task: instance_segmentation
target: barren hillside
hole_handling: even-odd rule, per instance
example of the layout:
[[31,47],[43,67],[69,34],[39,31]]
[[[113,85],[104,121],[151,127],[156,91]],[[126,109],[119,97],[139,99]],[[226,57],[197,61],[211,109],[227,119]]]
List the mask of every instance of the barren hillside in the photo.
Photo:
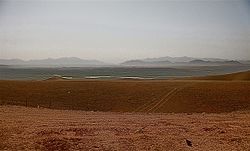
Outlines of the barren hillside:
[[201,77],[188,78],[188,79],[199,80],[219,80],[234,81],[249,81],[250,79],[250,71],[246,71],[242,72],[239,72],[230,74],[220,75],[207,76]]
[[250,95],[250,83],[247,81],[235,81],[231,82],[227,81],[207,81],[185,80],[180,81],[176,80],[84,80],[82,81],[60,80],[50,81],[0,81],[0,104],[10,104],[36,107],[38,105],[42,107],[58,109],[73,109],[89,111],[104,111],[127,112],[161,112],[165,113],[173,112],[177,113],[182,112],[208,112],[212,113],[227,112],[243,110],[250,110],[250,105],[249,101]]

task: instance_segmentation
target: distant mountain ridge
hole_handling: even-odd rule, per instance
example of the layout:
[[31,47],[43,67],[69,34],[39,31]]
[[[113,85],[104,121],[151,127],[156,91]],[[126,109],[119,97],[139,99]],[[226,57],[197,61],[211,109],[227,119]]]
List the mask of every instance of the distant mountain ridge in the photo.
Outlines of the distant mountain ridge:
[[103,66],[107,65],[106,63],[96,60],[88,60],[82,59],[75,57],[65,57],[61,58],[55,58],[57,59],[51,58],[36,60],[30,60],[26,61],[19,59],[0,59],[0,64],[5,65],[19,65],[36,66]]
[[199,60],[208,61],[230,61],[227,59],[213,58],[197,58],[184,56],[182,57],[173,57],[165,56],[167,57],[151,58],[147,58],[142,60],[145,61],[149,62],[160,61],[169,61],[174,63],[181,62],[189,62],[194,60],[198,60],[199,59]]
[[172,64],[172,62],[168,61],[151,61],[151,62],[143,60],[129,60],[131,61],[126,61],[122,63],[121,64],[121,65],[136,66],[164,66]]
[[205,66],[224,65],[243,65],[245,64],[250,65],[250,61],[246,60],[239,61],[233,60],[224,59],[216,58],[198,58],[183,56],[185,57],[172,57],[166,56],[168,57],[150,58],[143,59],[137,60],[129,60],[119,64],[110,64],[102,62],[103,61],[93,60],[82,59],[75,57],[50,58],[35,60],[29,60],[27,61],[19,59],[0,59],[0,66],[19,65],[39,67],[106,67],[123,66],[154,67],[158,67],[179,66],[197,66],[201,65]]
[[138,60],[131,60],[121,63],[121,65],[126,66],[154,66],[158,67],[167,66],[189,66],[194,65],[192,66],[206,65],[210,66],[217,65],[238,65],[247,64],[247,61],[242,62],[240,61],[224,59],[216,58],[201,58],[185,57],[187,56],[181,57],[170,57],[166,56],[168,57],[153,58],[149,58]]
[[220,65],[224,65],[222,64],[227,65],[238,65],[243,64],[238,61],[231,60],[229,61],[206,61],[198,59],[195,60],[190,61],[187,63],[191,64],[195,64],[208,65],[214,65],[212,64],[217,65],[217,64]]

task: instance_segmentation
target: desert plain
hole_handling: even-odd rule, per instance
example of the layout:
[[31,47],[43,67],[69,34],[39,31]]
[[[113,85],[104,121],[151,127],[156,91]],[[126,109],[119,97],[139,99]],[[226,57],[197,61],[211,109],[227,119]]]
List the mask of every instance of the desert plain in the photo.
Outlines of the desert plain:
[[250,71],[226,75],[194,78],[163,80],[74,80],[52,79],[41,81],[28,81],[0,80],[0,150],[250,150],[250,81],[249,83]]

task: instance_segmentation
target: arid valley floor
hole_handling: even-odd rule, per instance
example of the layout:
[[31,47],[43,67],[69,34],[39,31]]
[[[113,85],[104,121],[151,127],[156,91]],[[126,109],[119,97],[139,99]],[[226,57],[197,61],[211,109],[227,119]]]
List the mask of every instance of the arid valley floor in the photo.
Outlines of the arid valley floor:
[[44,81],[8,81],[4,80],[0,81],[0,105],[0,150],[248,150],[250,146],[250,83],[249,81],[250,71],[245,72],[220,76],[202,77],[190,79],[160,80],[82,80],[78,81],[70,80],[52,79]]

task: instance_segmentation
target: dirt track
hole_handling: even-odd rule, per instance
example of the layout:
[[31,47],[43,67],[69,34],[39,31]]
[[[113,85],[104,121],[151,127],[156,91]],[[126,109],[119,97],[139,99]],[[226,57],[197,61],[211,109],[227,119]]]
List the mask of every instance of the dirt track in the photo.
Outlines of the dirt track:
[[[127,113],[93,112],[43,109],[30,108],[11,106],[0,106],[0,150],[57,150],[125,150],[193,150],[248,150],[250,147],[250,112],[239,112],[215,114],[204,114],[200,113],[192,114],[149,114]],[[192,148],[186,144],[186,139],[192,141]]]

